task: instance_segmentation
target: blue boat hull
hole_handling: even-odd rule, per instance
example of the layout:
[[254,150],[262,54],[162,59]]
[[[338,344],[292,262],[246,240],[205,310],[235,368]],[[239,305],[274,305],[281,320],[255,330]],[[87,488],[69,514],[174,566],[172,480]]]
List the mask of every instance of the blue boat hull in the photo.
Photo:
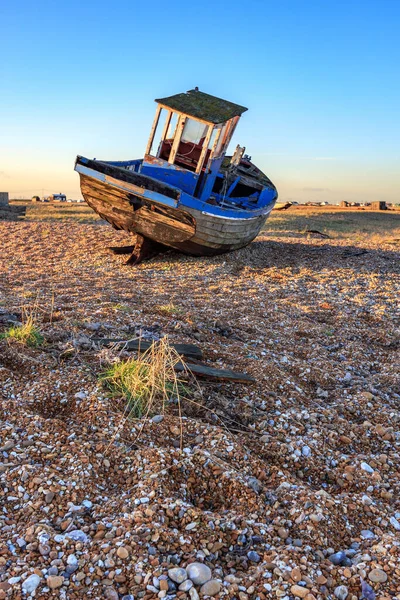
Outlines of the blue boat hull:
[[[219,254],[238,249],[247,245],[258,235],[276,202],[277,194],[273,184],[266,192],[270,194],[262,206],[252,209],[240,210],[231,206],[223,207],[200,201],[179,189],[163,182],[133,170],[135,161],[125,163],[123,168],[115,163],[89,160],[78,156],[75,167],[81,178],[81,188],[83,196],[88,205],[115,228],[130,232],[156,243],[196,256]],[[133,164],[133,169],[129,170],[129,164]]]

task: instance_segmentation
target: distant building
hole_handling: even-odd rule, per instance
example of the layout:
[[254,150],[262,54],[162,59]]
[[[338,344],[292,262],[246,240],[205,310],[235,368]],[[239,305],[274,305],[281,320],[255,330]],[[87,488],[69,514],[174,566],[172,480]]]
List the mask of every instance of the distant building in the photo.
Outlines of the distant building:
[[51,201],[58,202],[66,202],[67,200],[67,198],[65,194],[60,193],[58,194],[53,194],[47,198]]
[[9,193],[7,192],[0,192],[0,207],[1,205],[5,206],[4,205],[8,206],[9,204]]
[[374,210],[387,210],[386,202],[384,201],[377,201],[371,203],[371,209]]

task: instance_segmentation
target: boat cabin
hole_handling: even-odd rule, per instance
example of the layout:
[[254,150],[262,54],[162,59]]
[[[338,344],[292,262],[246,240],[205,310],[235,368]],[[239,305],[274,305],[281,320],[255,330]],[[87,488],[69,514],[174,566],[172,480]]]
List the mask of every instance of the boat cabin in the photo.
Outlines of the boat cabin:
[[156,100],[157,104],[156,113],[142,165],[141,172],[175,186],[180,187],[183,191],[201,198],[209,195],[219,171],[227,149],[241,115],[247,108],[199,91],[197,87],[187,92]]

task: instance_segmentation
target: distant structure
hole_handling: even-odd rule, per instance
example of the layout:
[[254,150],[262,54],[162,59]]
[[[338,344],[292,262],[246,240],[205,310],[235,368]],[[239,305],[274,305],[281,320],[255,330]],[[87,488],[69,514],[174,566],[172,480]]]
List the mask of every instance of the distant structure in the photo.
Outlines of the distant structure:
[[342,208],[349,207],[350,205],[350,203],[346,201],[341,201],[340,205]]
[[8,206],[9,204],[9,193],[7,192],[0,192],[0,206]]
[[387,210],[387,206],[385,201],[377,201],[371,203],[371,209],[374,210]]
[[60,193],[58,194],[53,194],[50,196],[48,198],[49,201],[60,202],[66,202],[67,200],[67,198],[65,194]]

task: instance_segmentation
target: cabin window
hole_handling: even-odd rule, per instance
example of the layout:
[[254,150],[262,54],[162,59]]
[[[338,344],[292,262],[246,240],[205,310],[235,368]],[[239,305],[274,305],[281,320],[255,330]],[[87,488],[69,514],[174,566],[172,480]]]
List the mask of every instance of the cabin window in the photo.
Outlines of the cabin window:
[[192,119],[188,118],[185,124],[181,139],[183,142],[187,142],[192,143],[197,145],[203,142],[206,136],[208,128],[208,125]]

